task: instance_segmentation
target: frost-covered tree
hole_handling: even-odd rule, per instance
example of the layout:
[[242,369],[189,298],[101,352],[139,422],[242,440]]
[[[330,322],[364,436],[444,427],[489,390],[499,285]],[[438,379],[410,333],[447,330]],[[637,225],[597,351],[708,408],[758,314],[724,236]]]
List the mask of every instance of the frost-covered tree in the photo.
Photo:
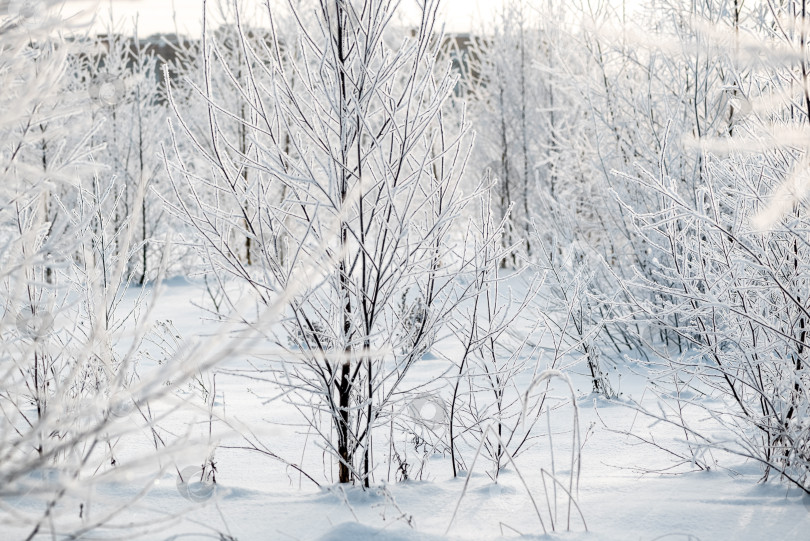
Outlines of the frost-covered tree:
[[[305,9],[291,3],[285,20],[275,8],[269,11],[270,32],[256,39],[236,11],[237,44],[246,61],[244,79],[236,78],[214,31],[206,29],[203,48],[204,79],[196,84],[207,104],[208,129],[204,140],[194,140],[199,154],[207,159],[210,181],[179,163],[173,171],[177,192],[177,209],[198,230],[213,267],[222,278],[229,274],[249,286],[263,305],[282,297],[287,304],[283,333],[268,336],[285,351],[283,363],[272,363],[289,399],[299,407],[314,408],[318,414],[307,419],[337,459],[339,482],[358,481],[368,485],[373,474],[373,433],[401,389],[409,369],[421,356],[433,335],[458,302],[452,279],[471,264],[471,256],[457,251],[449,236],[465,200],[457,186],[470,147],[465,125],[445,116],[455,82],[447,67],[437,66],[436,1],[419,6],[419,24],[411,31],[398,30],[389,24],[400,3],[382,0],[322,0]],[[225,103],[214,88],[217,73],[224,73],[238,99]],[[233,229],[251,241],[252,265],[246,264],[241,246],[233,241]],[[242,131],[230,132],[222,127],[232,120],[241,123],[248,146],[241,145]],[[203,189],[219,193],[216,201],[207,202],[199,195]],[[196,137],[181,112],[180,118],[187,136]],[[403,297],[409,308],[400,310]]]
[[465,69],[465,91],[472,104],[471,114],[475,120],[478,136],[477,143],[482,152],[478,153],[474,165],[479,170],[490,169],[496,178],[497,206],[501,219],[511,214],[504,242],[506,246],[519,243],[527,255],[531,253],[531,219],[537,209],[534,203],[538,195],[538,175],[543,166],[538,162],[550,140],[548,116],[551,110],[543,106],[548,98],[543,79],[537,75],[534,64],[542,53],[539,19],[525,0],[505,2],[493,26],[484,29],[484,36],[477,36],[469,41]]
[[166,226],[159,199],[153,194],[167,191],[163,161],[159,155],[161,144],[168,139],[166,124],[168,110],[159,76],[157,56],[148,43],[142,42],[136,28],[130,37],[116,31],[112,21],[105,35],[93,38],[88,45],[88,51],[74,58],[76,85],[85,88],[90,100],[89,110],[99,126],[93,137],[94,144],[100,147],[96,157],[105,174],[113,179],[112,195],[106,202],[105,211],[119,227],[137,215],[139,221],[137,241],[127,248],[138,252],[137,258],[132,254],[120,254],[132,260],[129,270],[141,286],[147,282],[151,272],[153,279],[156,273],[151,267],[157,266],[160,260],[160,251],[149,241],[162,224]]

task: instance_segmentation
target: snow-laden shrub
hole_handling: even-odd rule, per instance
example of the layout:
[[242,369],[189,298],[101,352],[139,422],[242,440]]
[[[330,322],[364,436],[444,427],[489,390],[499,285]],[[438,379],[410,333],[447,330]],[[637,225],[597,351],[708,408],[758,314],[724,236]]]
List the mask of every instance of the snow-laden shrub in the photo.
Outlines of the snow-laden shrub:
[[[134,500],[130,495],[111,503],[107,492],[94,490],[100,485],[131,481],[134,467],[144,475],[137,490],[146,490],[166,471],[159,458],[174,450],[175,438],[159,436],[152,408],[175,395],[173,390],[226,353],[216,348],[180,348],[152,370],[135,370],[144,358],[144,337],[150,331],[142,312],[144,295],[159,289],[145,289],[125,299],[137,274],[144,275],[142,241],[148,236],[147,223],[140,219],[145,211],[147,163],[155,167],[154,156],[145,156],[126,186],[114,174],[124,174],[119,160],[132,159],[138,146],[130,138],[127,152],[102,152],[108,137],[100,134],[106,108],[113,106],[120,85],[112,78],[102,83],[82,72],[92,55],[93,41],[65,36],[83,28],[71,28],[53,12],[31,11],[46,9],[52,2],[0,2],[0,202],[0,523],[3,538],[80,537],[112,520]],[[143,428],[154,443],[153,455],[147,452],[133,458],[127,439]],[[128,119],[138,119],[137,109],[154,101],[142,93],[125,104],[137,110]],[[164,254],[155,273],[159,279],[167,259]],[[143,93],[156,88],[144,80]]]
[[[698,398],[687,400],[681,396],[682,388],[665,388],[666,397],[696,404],[728,429],[727,436],[708,435],[691,426],[682,418],[670,420],[693,431],[700,445],[714,445],[760,462],[764,467],[764,478],[774,471],[807,490],[810,486],[810,449],[807,442],[807,419],[810,414],[810,372],[808,368],[808,329],[810,325],[810,247],[805,238],[810,219],[798,203],[766,231],[755,227],[769,193],[777,189],[791,173],[788,164],[769,155],[710,159],[707,165],[707,185],[687,200],[674,181],[663,175],[646,174],[637,179],[638,185],[660,196],[661,205],[657,212],[633,215],[639,231],[657,251],[653,269],[655,281],[645,280],[641,273],[624,283],[652,324],[659,325],[681,337],[681,353],[670,347],[668,373],[677,372],[676,384],[692,380],[690,387],[700,393]],[[655,302],[656,293],[670,300],[666,304]]]

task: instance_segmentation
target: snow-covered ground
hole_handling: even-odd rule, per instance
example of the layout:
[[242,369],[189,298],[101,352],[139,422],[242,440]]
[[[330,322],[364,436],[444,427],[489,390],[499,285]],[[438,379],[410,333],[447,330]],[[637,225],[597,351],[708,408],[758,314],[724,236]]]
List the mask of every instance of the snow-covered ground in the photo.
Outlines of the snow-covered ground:
[[[240,370],[257,366],[252,360],[237,354],[217,367],[214,420],[210,423],[195,383],[181,387],[180,398],[194,405],[158,423],[165,437],[189,438],[183,452],[154,458],[154,443],[148,426],[133,415],[125,419],[134,429],[120,440],[115,452],[122,464],[148,456],[141,477],[134,468],[129,477],[95,485],[83,518],[99,519],[105,512],[124,507],[110,523],[87,534],[91,537],[127,537],[138,532],[148,539],[325,540],[467,540],[544,538],[541,522],[513,466],[507,467],[496,485],[487,474],[483,459],[476,465],[465,491],[465,476],[454,478],[447,454],[429,456],[419,479],[397,482],[383,459],[388,451],[383,447],[371,490],[325,483],[320,488],[280,461],[262,453],[243,449],[245,433],[281,458],[298,464],[320,481],[331,479],[332,462],[302,421],[302,413],[275,396],[275,389],[255,373],[247,380]],[[616,385],[620,371],[622,399],[610,402],[590,394],[590,381],[575,367],[570,374],[577,392],[582,437],[581,476],[576,499],[588,530],[574,507],[570,513],[563,492],[543,483],[540,469],[551,470],[549,448],[555,447],[555,473],[567,484],[573,408],[562,400],[550,417],[552,437],[548,438],[546,419],[536,425],[537,440],[515,460],[537,504],[549,538],[638,540],[807,539],[810,534],[810,499],[777,480],[758,485],[761,469],[736,457],[712,452],[713,470],[672,474],[670,454],[621,433],[632,426],[635,433],[652,435],[662,447],[678,449],[680,434],[670,426],[653,425],[621,402],[631,397],[650,402],[651,393],[645,393],[644,367],[621,364],[618,372],[610,371]],[[214,332],[217,322],[202,321],[203,311],[194,306],[207,302],[200,284],[173,280],[162,294],[152,318],[169,323],[185,339]],[[178,472],[192,472],[206,457],[208,442],[215,442],[216,486],[178,483]],[[429,354],[414,369],[414,379],[430,380],[449,368],[440,355]],[[35,494],[3,503],[23,514],[36,503]],[[30,531],[10,529],[0,535],[1,540],[21,538]],[[398,451],[418,459],[418,453],[401,438]],[[79,502],[63,501],[59,509],[69,513]],[[146,360],[139,370],[145,374],[152,368]],[[201,383],[212,386],[213,380],[205,375]],[[566,388],[559,385],[554,391],[562,397]],[[152,480],[156,465],[164,470]],[[453,357],[451,347],[443,354]]]

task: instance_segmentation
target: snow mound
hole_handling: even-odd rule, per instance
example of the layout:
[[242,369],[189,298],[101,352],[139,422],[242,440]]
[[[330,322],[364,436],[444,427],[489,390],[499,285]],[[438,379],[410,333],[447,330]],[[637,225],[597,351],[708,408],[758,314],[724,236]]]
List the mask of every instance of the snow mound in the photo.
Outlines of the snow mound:
[[445,539],[413,530],[409,529],[380,529],[354,522],[345,522],[334,527],[321,537],[319,537],[317,541],[392,541],[441,541]]

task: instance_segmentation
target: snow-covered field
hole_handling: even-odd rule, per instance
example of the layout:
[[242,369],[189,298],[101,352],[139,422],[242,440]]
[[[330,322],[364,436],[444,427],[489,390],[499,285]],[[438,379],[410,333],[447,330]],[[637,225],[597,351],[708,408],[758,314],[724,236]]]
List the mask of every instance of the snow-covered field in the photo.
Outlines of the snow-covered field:
[[[85,520],[122,507],[112,521],[91,533],[92,539],[143,534],[149,539],[325,540],[464,540],[546,538],[534,507],[513,466],[506,467],[497,484],[491,481],[482,458],[467,482],[463,474],[454,480],[448,456],[439,453],[429,456],[420,479],[396,482],[386,466],[378,466],[370,490],[331,483],[332,460],[307,431],[300,412],[275,395],[273,386],[256,378],[246,379],[240,371],[257,365],[236,355],[218,366],[212,440],[208,439],[209,422],[203,406],[180,408],[158,425],[160,432],[189,438],[182,451],[155,459],[148,427],[131,412],[124,412],[128,429],[115,450],[122,465],[141,456],[150,457],[140,478],[135,468],[127,477],[95,485],[85,501]],[[570,370],[577,396],[583,442],[580,484],[576,498],[585,523],[574,508],[569,515],[563,492],[543,483],[540,468],[551,469],[549,446],[556,447],[556,475],[568,482],[572,408],[564,403],[550,414],[552,437],[549,441],[546,420],[534,427],[539,438],[516,461],[540,511],[549,538],[638,540],[805,539],[810,528],[810,499],[777,480],[758,485],[761,468],[732,456],[710,452],[717,467],[710,471],[678,473],[667,471],[673,463],[668,453],[621,433],[632,426],[636,434],[652,435],[663,448],[679,449],[678,430],[659,424],[653,425],[624,404],[629,398],[641,399],[646,383],[643,366],[626,362],[610,373],[623,396],[611,402],[590,394],[590,383],[578,366]],[[185,341],[213,333],[219,323],[203,320],[204,291],[200,283],[172,280],[159,299],[152,318],[172,324]],[[208,441],[215,441],[216,485],[178,483],[178,472],[191,473],[204,458]],[[271,456],[242,449],[246,433],[283,459],[297,463],[322,483],[319,487]],[[437,350],[414,367],[413,378],[429,380],[446,372],[446,362]],[[40,502],[35,494],[3,502],[11,511],[24,513]],[[178,396],[193,406],[199,399],[193,384],[182,388]],[[60,503],[55,513],[71,514],[80,502],[67,500]],[[4,540],[20,539],[30,531],[11,528],[0,536]],[[400,439],[399,452],[418,458],[416,450]],[[145,363],[138,370],[144,375],[155,367]],[[164,472],[151,480],[157,462]],[[47,473],[31,474],[32,484]],[[563,386],[553,388],[564,396]]]

